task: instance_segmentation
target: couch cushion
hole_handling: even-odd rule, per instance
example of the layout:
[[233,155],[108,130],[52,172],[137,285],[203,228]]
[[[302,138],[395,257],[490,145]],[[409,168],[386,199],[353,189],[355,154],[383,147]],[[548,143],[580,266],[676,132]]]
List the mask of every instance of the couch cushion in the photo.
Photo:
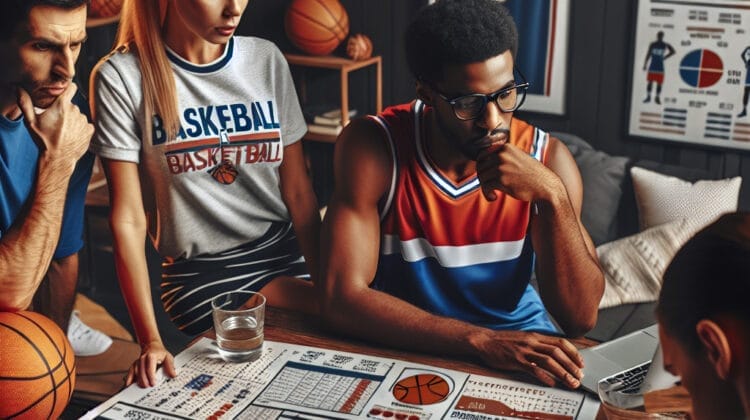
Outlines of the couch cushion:
[[647,303],[625,304],[600,310],[598,314],[598,319],[596,325],[585,337],[601,342],[608,341],[654,324],[656,321],[654,313],[655,313],[656,302],[645,302]]
[[638,167],[633,167],[631,173],[638,211],[641,229],[645,229],[678,219],[684,218],[697,230],[708,224],[724,213],[736,211],[741,183],[741,177],[719,180],[700,180],[693,183]]
[[[634,192],[632,179],[629,166],[626,172],[627,174],[622,186],[622,195],[617,218],[617,238],[633,235],[640,231],[638,209]],[[639,167],[692,182],[709,179],[716,179],[716,176],[707,170],[698,168],[691,168],[648,160],[639,160],[631,165],[634,167]]]
[[618,222],[616,218],[622,194],[622,187],[629,159],[625,157],[611,156],[604,152],[593,149],[589,144],[577,136],[566,133],[551,133],[552,137],[557,137],[567,146],[574,158],[581,174],[583,183],[583,202],[581,219],[596,246],[617,239]]
[[691,227],[686,219],[679,219],[597,247],[597,252],[605,279],[605,290],[599,308],[605,308],[628,303],[635,303],[653,301],[657,299],[662,283],[662,276],[669,263],[678,250],[693,234],[698,229]]

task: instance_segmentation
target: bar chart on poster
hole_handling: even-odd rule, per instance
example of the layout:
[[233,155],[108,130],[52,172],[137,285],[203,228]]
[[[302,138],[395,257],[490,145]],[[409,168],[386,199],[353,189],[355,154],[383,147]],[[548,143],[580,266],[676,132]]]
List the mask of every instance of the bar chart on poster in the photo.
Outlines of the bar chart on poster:
[[750,84],[750,3],[742,0],[729,0],[718,2],[708,2],[701,0],[638,0],[636,39],[633,55],[629,135],[738,149],[750,149],[750,118],[747,113]]
[[145,389],[132,385],[87,414],[82,418],[121,419],[181,419],[214,418],[238,419],[261,418],[352,419],[356,418],[421,420],[432,419],[517,418],[559,420],[581,418],[592,418],[598,406],[581,393],[397,360],[321,348],[266,341],[261,359],[246,363],[225,363],[219,357],[213,340],[203,338],[177,356],[178,377],[172,379],[162,378],[156,387]]

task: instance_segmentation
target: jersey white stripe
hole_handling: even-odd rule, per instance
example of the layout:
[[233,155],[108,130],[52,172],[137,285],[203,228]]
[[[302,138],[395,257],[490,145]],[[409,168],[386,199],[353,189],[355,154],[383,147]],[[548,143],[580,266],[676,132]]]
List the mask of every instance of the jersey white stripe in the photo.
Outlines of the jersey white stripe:
[[532,147],[532,156],[539,161],[543,163],[544,154],[548,143],[549,134],[539,128],[534,128],[534,139]]
[[396,189],[396,184],[398,177],[398,171],[397,173],[398,164],[395,149],[395,145],[391,135],[390,131],[382,118],[378,116],[370,117],[381,126],[387,137],[389,148],[391,153],[392,165],[393,165],[392,170],[390,187],[386,197],[386,201],[381,211],[380,220],[382,223],[392,204]]
[[522,254],[524,240],[487,243],[459,246],[433,246],[425,238],[417,238],[403,242],[397,235],[383,235],[381,246],[381,255],[401,254],[406,261],[413,262],[432,257],[436,259],[442,267],[463,267],[486,263],[501,262],[517,258]]

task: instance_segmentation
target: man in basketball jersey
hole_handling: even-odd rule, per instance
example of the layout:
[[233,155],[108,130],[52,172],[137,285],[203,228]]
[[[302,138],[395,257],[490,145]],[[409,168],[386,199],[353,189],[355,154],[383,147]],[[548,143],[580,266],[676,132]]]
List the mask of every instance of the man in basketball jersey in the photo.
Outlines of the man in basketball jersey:
[[14,311],[33,308],[51,318],[66,331],[77,355],[95,354],[105,350],[111,342],[109,337],[89,328],[71,313],[75,297],[78,274],[78,252],[82,246],[84,200],[93,162],[93,155],[85,154],[94,129],[79,107],[87,105],[72,81],[75,71],[75,64],[86,35],[87,2],[83,0],[8,0],[3,3],[3,12],[0,16],[0,56],[4,60],[0,70],[0,215],[0,311]]
[[690,239],[677,253],[665,272],[656,312],[660,328],[660,339],[665,369],[681,377],[681,383],[690,394],[693,408],[691,419],[747,419],[750,413],[750,308],[747,304],[750,284],[750,213],[740,212],[723,216]]
[[[416,79],[416,101],[388,108],[380,115],[354,120],[339,136],[334,157],[335,188],[324,223],[322,316],[336,329],[390,346],[474,358],[496,368],[526,371],[550,386],[558,382],[572,388],[578,387],[583,362],[575,347],[560,335],[547,313],[547,308],[567,336],[580,336],[594,326],[604,285],[593,244],[580,221],[582,180],[571,154],[561,142],[539,129],[512,116],[522,103],[527,85],[519,71],[513,71],[518,39],[514,22],[501,3],[493,0],[442,0],[426,7],[409,27],[405,37],[408,62]],[[535,267],[540,295],[529,283]]]
[[648,85],[647,86],[647,96],[643,103],[649,103],[651,98],[652,84],[656,84],[655,104],[661,104],[660,99],[661,88],[664,80],[664,61],[673,55],[675,51],[671,45],[663,41],[664,33],[662,30],[657,33],[657,40],[650,44],[647,53],[644,63],[643,70],[648,71],[647,76]]
[[750,97],[750,45],[744,49],[741,55],[744,65],[745,63],[746,71],[745,84],[743,98],[743,106],[742,111],[738,115],[738,117],[745,117],[747,114],[747,109],[748,101]]

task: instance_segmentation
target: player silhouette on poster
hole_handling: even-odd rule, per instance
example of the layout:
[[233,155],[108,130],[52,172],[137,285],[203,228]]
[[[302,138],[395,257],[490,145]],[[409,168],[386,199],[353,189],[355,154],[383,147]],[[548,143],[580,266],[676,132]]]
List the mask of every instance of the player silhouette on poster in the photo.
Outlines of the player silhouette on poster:
[[745,65],[746,69],[746,75],[744,91],[743,98],[743,107],[742,111],[738,115],[738,117],[745,117],[747,114],[747,110],[748,100],[750,96],[750,45],[743,50],[741,57]]
[[664,61],[668,58],[675,54],[674,48],[669,44],[663,41],[664,33],[662,30],[657,33],[657,40],[651,43],[649,46],[644,64],[643,69],[648,71],[647,76],[648,85],[647,86],[647,96],[643,103],[650,103],[652,86],[656,82],[655,103],[660,104],[660,96],[662,84],[664,80]]

